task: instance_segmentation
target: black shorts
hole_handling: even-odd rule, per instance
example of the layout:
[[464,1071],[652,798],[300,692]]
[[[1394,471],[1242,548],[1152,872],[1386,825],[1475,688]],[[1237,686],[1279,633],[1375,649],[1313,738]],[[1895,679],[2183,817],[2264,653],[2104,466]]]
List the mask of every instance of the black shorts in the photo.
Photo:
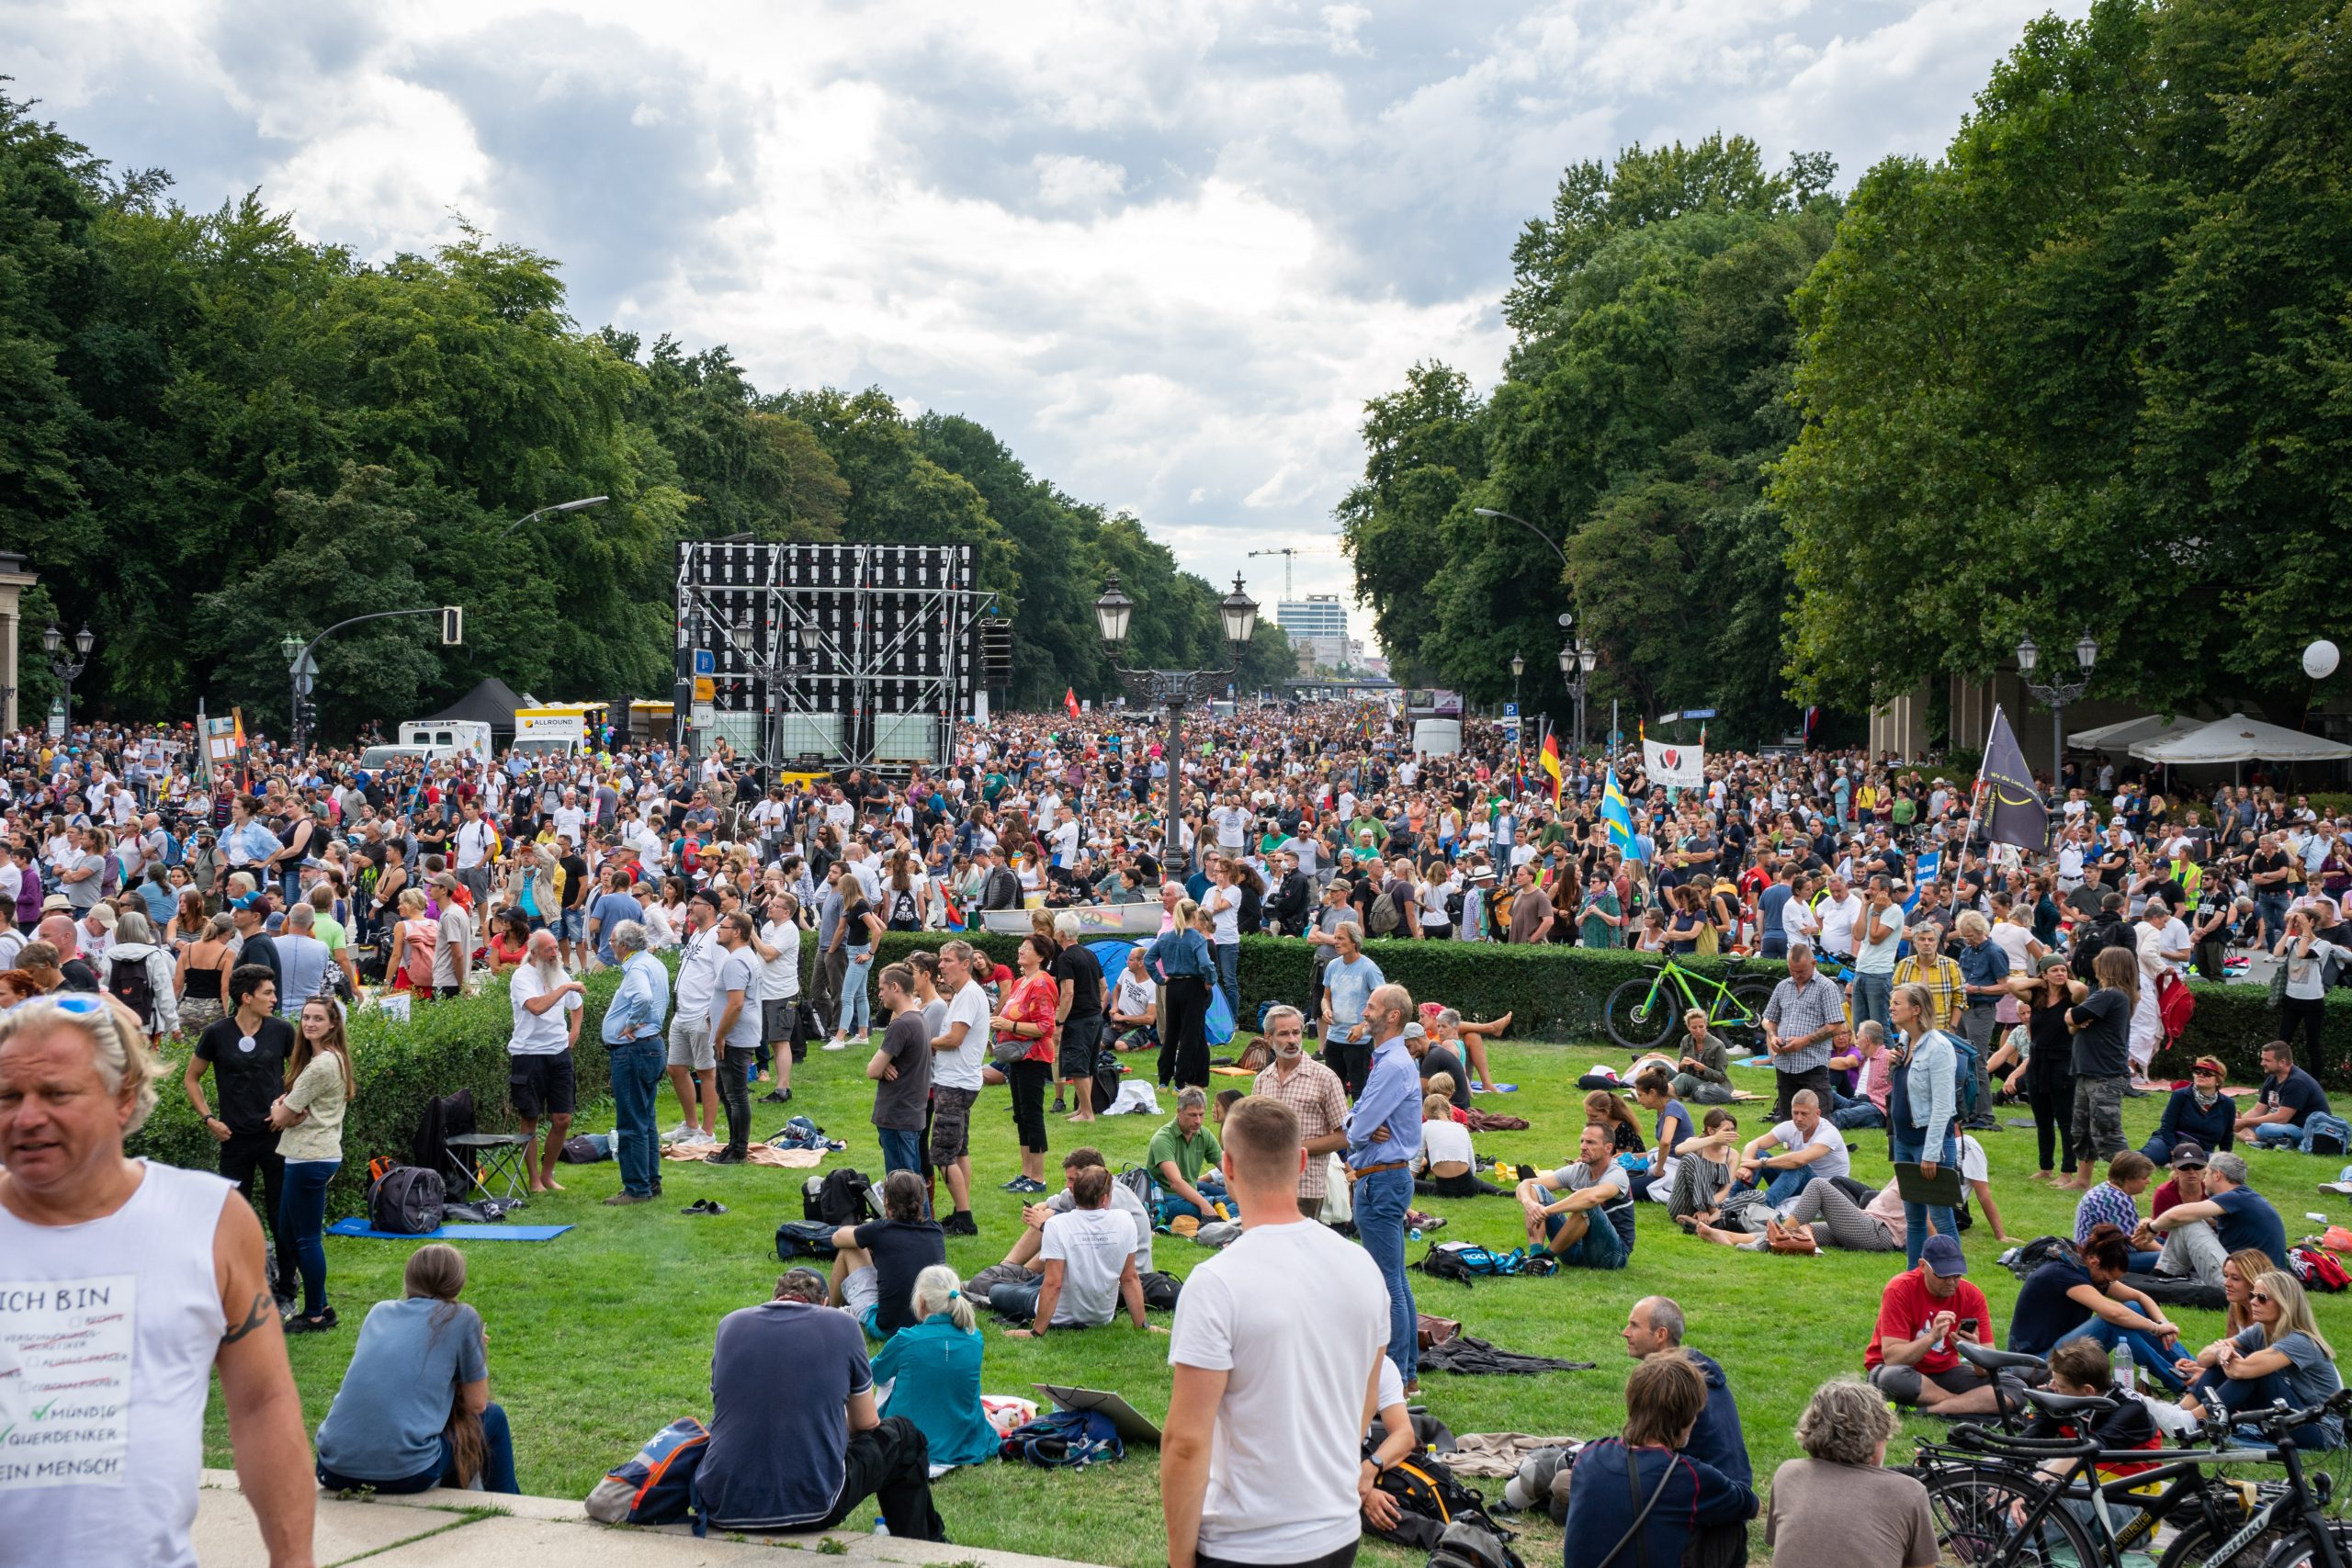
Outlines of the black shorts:
[[797,1002],[797,998],[764,999],[762,1003],[762,1043],[772,1046],[786,1043],[793,1035],[795,1014]]
[[1096,1014],[1082,1018],[1074,1017],[1065,1021],[1062,1026],[1057,1055],[1057,1077],[1064,1080],[1075,1080],[1092,1077],[1095,1069],[1102,1022],[1102,1015]]
[[558,1054],[510,1055],[510,1100],[516,1116],[533,1121],[546,1115],[571,1115],[574,1112],[576,1098],[576,1073],[572,1053],[568,1050]]

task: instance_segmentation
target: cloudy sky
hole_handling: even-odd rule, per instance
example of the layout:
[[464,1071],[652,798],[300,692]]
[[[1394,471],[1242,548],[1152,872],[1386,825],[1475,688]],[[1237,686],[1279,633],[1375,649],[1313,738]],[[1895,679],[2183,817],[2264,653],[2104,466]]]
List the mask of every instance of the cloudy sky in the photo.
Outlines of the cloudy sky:
[[1244,569],[1262,602],[1280,596],[1281,561],[1244,559],[1248,549],[1295,545],[1298,592],[1347,590],[1329,512],[1358,469],[1359,410],[1419,358],[1444,358],[1487,384],[1499,366],[1509,243],[1572,161],[1719,130],[1753,135],[1777,164],[1796,149],[1831,152],[1846,183],[1883,155],[1939,152],[1994,61],[2047,0],[1566,0],[1554,4],[1111,3],[520,5],[500,0],[383,0],[367,6],[263,0],[51,0],[0,7],[0,73],[107,160],[170,168],[191,206],[257,186],[307,232],[379,255],[428,244],[466,220],[561,259],[579,321],[729,346],[763,387],[880,384],[907,406],[968,413],[1073,495],[1135,511],[1193,569],[1218,580]]

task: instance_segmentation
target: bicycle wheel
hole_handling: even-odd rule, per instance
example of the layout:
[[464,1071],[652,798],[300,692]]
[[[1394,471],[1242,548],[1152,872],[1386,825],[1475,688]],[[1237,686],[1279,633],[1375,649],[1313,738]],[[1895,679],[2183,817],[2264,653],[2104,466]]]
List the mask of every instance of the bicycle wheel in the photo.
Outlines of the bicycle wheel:
[[1605,1006],[1604,1021],[1608,1033],[1618,1044],[1635,1051],[1652,1048],[1663,1041],[1674,1022],[1675,1011],[1672,994],[1660,976],[1645,976],[1625,981],[1611,992]]
[[2030,1532],[2020,1530],[2012,1519],[2012,1507],[2021,1503],[2030,1511],[2041,1495],[2037,1482],[1996,1469],[1979,1471],[1945,1471],[1927,1480],[1931,1517],[1937,1533],[1939,1562],[1968,1568],[2093,1568],[2106,1561],[2077,1521],[2061,1506],[2052,1509]]
[[[2297,1529],[2288,1539],[2278,1540],[2261,1561],[2261,1568],[2323,1568],[2326,1562],[2308,1530]],[[2339,1561],[2352,1563],[2352,1525],[2332,1522],[2328,1528],[2328,1538]],[[2246,1554],[2242,1552],[2235,1562],[2246,1562]]]
[[[1760,1038],[1763,1013],[1770,999],[1772,987],[1760,982],[1730,987],[1726,998],[1718,998],[1717,1009],[1729,1015],[1710,1021],[1732,1038],[1744,1039],[1751,1035]],[[1737,1004],[1736,1008],[1727,1006],[1726,1001]]]

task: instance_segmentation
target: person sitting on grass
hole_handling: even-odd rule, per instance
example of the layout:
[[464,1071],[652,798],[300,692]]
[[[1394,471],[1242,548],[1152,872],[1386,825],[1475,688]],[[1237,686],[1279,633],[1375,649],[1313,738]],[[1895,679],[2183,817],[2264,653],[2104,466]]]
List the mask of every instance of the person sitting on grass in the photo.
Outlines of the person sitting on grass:
[[990,1292],[991,1308],[1006,1316],[1031,1320],[1031,1326],[1008,1328],[1011,1337],[1044,1337],[1049,1329],[1094,1327],[1110,1324],[1117,1306],[1124,1303],[1136,1327],[1163,1333],[1147,1322],[1139,1276],[1134,1259],[1135,1233],[1127,1218],[1110,1207],[1111,1172],[1098,1165],[1073,1172],[1069,1181],[1074,1207],[1045,1221],[1038,1251],[1044,1272],[1035,1280],[999,1284]]
[[1823,1562],[1862,1562],[1892,1568],[1931,1568],[1939,1561],[1935,1529],[1926,1489],[1917,1478],[1884,1468],[1886,1447],[1898,1425],[1883,1398],[1861,1383],[1838,1379],[1818,1388],[1796,1426],[1796,1438],[1806,1457],[1783,1461],[1773,1473],[1765,1539],[1779,1559],[1792,1563]]
[[941,1264],[924,1268],[917,1277],[908,1304],[915,1322],[889,1337],[871,1360],[876,1386],[888,1385],[881,1415],[910,1420],[925,1436],[931,1465],[977,1465],[997,1457],[1001,1444],[981,1404],[984,1339],[977,1326],[977,1314],[951,1267]]
[[2101,1224],[2113,1225],[2129,1236],[2141,1224],[2136,1200],[2149,1187],[2155,1165],[2148,1156],[2134,1150],[2125,1150],[2109,1160],[2106,1179],[2086,1190],[2077,1203],[2072,1236],[2079,1245]]
[[707,1528],[727,1532],[764,1533],[831,1529],[872,1495],[892,1536],[934,1542],[946,1538],[929,1487],[929,1445],[922,1430],[905,1416],[877,1416],[865,1337],[848,1315],[826,1306],[826,1278],[806,1267],[790,1269],[776,1280],[773,1300],[728,1314],[717,1329],[712,1364],[713,1419],[695,1487]]
[[2174,1149],[2182,1143],[2193,1143],[2208,1154],[2231,1148],[2236,1138],[2237,1099],[2221,1092],[2226,1077],[2226,1066],[2217,1058],[2207,1055],[2193,1062],[2190,1083],[2171,1092],[2157,1129],[2142,1146],[2142,1151],[2159,1166],[2167,1163]]
[[1630,1259],[1634,1239],[1634,1216],[1628,1175],[1611,1156],[1607,1130],[1589,1122],[1580,1134],[1579,1161],[1520,1183],[1515,1190],[1523,1210],[1529,1242],[1546,1246],[1564,1265],[1610,1270],[1623,1269]]
[[1762,1180],[1767,1200],[1776,1205],[1792,1201],[1812,1181],[1850,1174],[1849,1156],[1842,1133],[1824,1121],[1818,1095],[1812,1089],[1800,1089],[1792,1096],[1790,1118],[1746,1146],[1735,1176],[1743,1183]]
[[1422,1149],[1416,1162],[1416,1194],[1453,1198],[1501,1194],[1502,1190],[1479,1179],[1469,1130],[1453,1119],[1453,1106],[1442,1093],[1430,1093],[1423,1100]]
[[1125,1052],[1159,1049],[1157,988],[1146,966],[1144,947],[1141,943],[1131,945],[1125,964],[1113,990],[1110,1006],[1110,1024],[1115,1051]]
[[[1708,1400],[1705,1377],[1689,1356],[1671,1350],[1645,1357],[1627,1378],[1624,1393],[1627,1419],[1622,1436],[1592,1442],[1579,1453],[1564,1527],[1564,1568],[1623,1568],[1627,1562],[1678,1564],[1700,1528],[1752,1519],[1759,1506],[1754,1491],[1683,1452]],[[1634,1556],[1630,1559],[1614,1549],[1629,1538]]]
[[1765,1211],[1761,1232],[1694,1221],[1692,1234],[1711,1243],[1754,1251],[1808,1252],[1826,1246],[1862,1252],[1903,1251],[1908,1224],[1897,1184],[1891,1180],[1865,1204],[1857,1203],[1840,1181],[1812,1181],[1789,1203]]
[[1216,1132],[1204,1126],[1207,1097],[1200,1088],[1188,1087],[1178,1091],[1176,1118],[1158,1130],[1149,1143],[1145,1161],[1162,1190],[1156,1218],[1161,1224],[1185,1213],[1204,1222],[1217,1219],[1215,1204],[1230,1201],[1216,1169],[1223,1152]]
[[[1063,1159],[1064,1189],[1036,1202],[1023,1207],[1023,1231],[1001,1262],[972,1277],[968,1292],[975,1301],[988,1302],[995,1283],[1023,1282],[1041,1279],[1043,1273],[1033,1265],[1042,1243],[1043,1228],[1049,1219],[1077,1206],[1070,1184],[1079,1172],[1088,1168],[1107,1168],[1105,1157],[1098,1148],[1081,1145],[1068,1152]],[[1150,1211],[1126,1184],[1114,1179],[1110,1194],[1111,1208],[1127,1216],[1136,1231],[1134,1260],[1139,1277],[1152,1273],[1154,1233]]]
[[1721,1037],[1713,1036],[1704,1009],[1687,1009],[1682,1020],[1688,1037],[1678,1059],[1669,1088],[1673,1098],[1687,1104],[1724,1104],[1732,1101],[1736,1092],[1728,1077],[1728,1049]]
[[[2153,1411],[2116,1382],[2108,1348],[2090,1337],[2079,1337],[2060,1344],[2047,1355],[2049,1393],[2069,1397],[2112,1399],[2114,1409],[2094,1416],[2036,1415],[2022,1436],[2039,1441],[2096,1440],[2103,1455],[2096,1469],[2102,1483],[2149,1470],[2158,1461],[2153,1451],[2163,1447],[2163,1437]],[[2086,1497],[2064,1499],[2063,1506],[2098,1537],[2101,1529],[2121,1531],[2140,1512],[2127,1502],[2108,1498],[2103,1508]],[[2075,1471],[2078,1461],[2068,1458],[2045,1461],[2040,1468],[2055,1479]],[[2105,1456],[2136,1450],[2152,1451],[2148,1461],[2114,1461]],[[2103,1514],[2104,1527],[2094,1522]]]
[[[2230,1412],[2264,1409],[2278,1401],[2297,1408],[2324,1401],[2343,1386],[2331,1346],[2316,1327],[2305,1292],[2294,1276],[2280,1268],[2258,1275],[2247,1298],[2254,1324],[2236,1334],[2208,1346],[2194,1358],[2184,1357],[2174,1368],[2182,1377],[2195,1379],[2181,1406],[2198,1417],[2214,1402]],[[2289,1438],[2301,1449],[2330,1450],[2345,1445],[2343,1417],[2332,1415],[2290,1431]],[[2267,1441],[2243,1427],[2237,1434],[2242,1440]]]
[[1670,1094],[1670,1076],[1661,1068],[1650,1067],[1634,1076],[1634,1097],[1643,1109],[1655,1116],[1657,1148],[1635,1184],[1635,1196],[1664,1203],[1671,1196],[1679,1166],[1678,1151],[1694,1134],[1689,1110]]
[[940,1225],[925,1216],[926,1188],[919,1172],[895,1169],[887,1175],[881,1188],[884,1219],[839,1227],[833,1234],[835,1251],[829,1284],[829,1303],[850,1311],[872,1338],[884,1341],[917,1321],[910,1305],[915,1280],[926,1268],[944,1263],[944,1238]]
[[2076,1247],[2075,1257],[2056,1256],[2036,1268],[2020,1285],[2008,1333],[2011,1350],[2048,1358],[2053,1350],[2077,1339],[2090,1339],[2105,1352],[2120,1343],[2129,1345],[2135,1359],[2177,1393],[2186,1385],[2172,1365],[2179,1358],[2179,1331],[2151,1297],[2123,1282],[2132,1262],[2128,1237],[2112,1224],[2101,1223]]
[[1678,1223],[1704,1221],[1712,1223],[1739,1187],[1734,1176],[1740,1148],[1739,1125],[1736,1113],[1727,1107],[1714,1106],[1704,1114],[1699,1134],[1679,1144],[1676,1179],[1666,1201],[1668,1215]]
[[1508,1011],[1492,1021],[1476,1022],[1465,1020],[1458,1010],[1424,1002],[1419,1009],[1419,1018],[1432,1043],[1442,1043],[1459,1056],[1466,1057],[1471,1070],[1466,1089],[1469,1093],[1505,1092],[1495,1081],[1487,1057],[1486,1041],[1503,1037],[1514,1017]]
[[364,1322],[349,1365],[316,1438],[319,1485],[334,1492],[368,1489],[381,1495],[408,1495],[443,1486],[518,1494],[511,1431],[504,1410],[489,1398],[485,1327],[476,1309],[458,1301],[467,1280],[464,1254],[446,1243],[427,1243],[410,1255],[404,1269],[402,1299],[377,1302]]
[[2165,1237],[2154,1275],[2208,1285],[2220,1284],[2227,1258],[2242,1249],[2259,1250],[2274,1267],[2285,1267],[2287,1247],[2283,1219],[2266,1198],[2247,1185],[2248,1168],[2243,1156],[2228,1151],[2207,1157],[2204,1198],[2176,1203],[2148,1222],[2149,1233]]
[[1962,1342],[1997,1346],[1989,1332],[1990,1312],[1984,1292],[1965,1278],[1968,1265],[1957,1238],[1937,1233],[1924,1242],[1920,1264],[1895,1275],[1887,1284],[1864,1359],[1871,1384],[1891,1401],[1948,1415],[1997,1414],[2005,1397],[1993,1377],[1961,1358],[1955,1346]]
[[1610,1154],[1645,1154],[1646,1146],[1638,1121],[1618,1093],[1609,1089],[1593,1089],[1586,1095],[1583,1101],[1588,1123],[1601,1127],[1610,1139]]

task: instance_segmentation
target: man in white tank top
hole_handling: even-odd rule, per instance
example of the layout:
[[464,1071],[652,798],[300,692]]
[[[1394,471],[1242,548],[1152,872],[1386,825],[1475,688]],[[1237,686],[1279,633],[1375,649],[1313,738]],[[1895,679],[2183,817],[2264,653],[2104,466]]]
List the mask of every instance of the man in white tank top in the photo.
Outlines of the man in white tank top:
[[265,1264],[262,1227],[225,1179],[124,1157],[124,1143],[154,1108],[153,1066],[137,1022],[110,998],[80,996],[26,1005],[0,1017],[0,1545],[38,1544],[41,1561],[84,1568],[195,1568],[189,1531],[196,1512],[209,1373],[218,1366],[242,1491],[256,1515],[272,1568],[311,1568],[315,1493],[312,1460]]

